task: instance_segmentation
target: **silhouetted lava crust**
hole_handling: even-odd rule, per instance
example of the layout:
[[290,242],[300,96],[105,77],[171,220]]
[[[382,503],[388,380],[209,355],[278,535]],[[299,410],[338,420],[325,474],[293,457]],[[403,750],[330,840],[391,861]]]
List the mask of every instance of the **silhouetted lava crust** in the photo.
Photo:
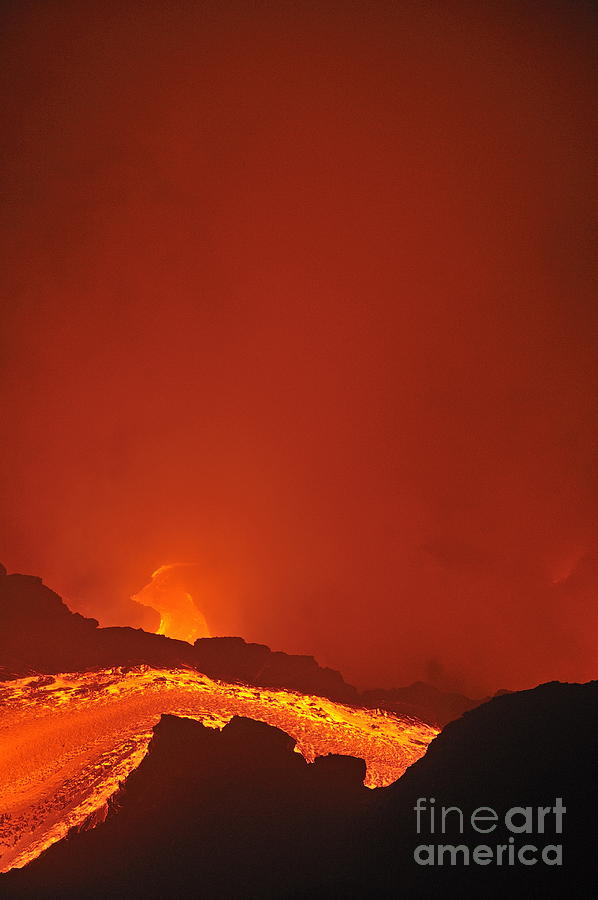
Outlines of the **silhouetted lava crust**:
[[[292,750],[292,741],[282,733],[259,723],[235,719],[220,733],[194,723],[165,716],[156,727],[148,756],[130,777],[103,825],[54,846],[27,867],[0,878],[0,889],[7,898],[157,897],[311,897],[315,896],[374,897],[591,897],[593,885],[598,717],[598,681],[583,685],[551,683],[530,691],[498,697],[448,726],[400,782],[374,793],[362,788],[363,764],[354,760],[328,756],[310,766]],[[421,869],[413,861],[413,848],[424,839],[416,835],[413,807],[418,797],[436,797],[436,802],[457,805],[470,812],[483,804],[502,811],[513,805],[552,805],[560,795],[566,807],[563,866],[444,867]],[[489,837],[468,830],[463,837],[449,829],[445,842],[470,844],[507,842],[504,829]]]
[[366,785],[371,788],[390,784],[404,773],[405,769],[423,754],[438,730],[412,718],[343,704],[320,697],[282,690],[216,681],[191,669],[158,669],[142,666],[37,676],[0,683],[0,808],[8,817],[0,834],[0,872],[25,865],[105,805],[123,779],[144,759],[154,725],[164,713],[192,718],[207,726],[221,728],[234,716],[244,716],[281,729],[296,741],[296,750],[308,760],[337,753],[365,760],[367,767]]
[[59,596],[43,584],[40,578],[16,574],[0,576],[0,680],[19,678],[29,674],[84,671],[116,666],[189,667],[220,680],[291,690],[326,697],[339,702],[385,709],[441,726],[481,702],[458,694],[447,694],[421,682],[394,690],[371,690],[361,694],[335,670],[320,666],[312,656],[272,652],[266,645],[246,642],[240,637],[199,638],[193,646],[185,642],[127,627],[99,627],[97,621],[71,612]]
[[189,666],[218,679],[300,691],[348,703],[359,702],[359,693],[334,670],[319,666],[312,656],[295,656],[280,652],[272,652],[266,645],[246,643],[241,637],[199,639],[193,646],[185,642],[127,627],[100,628],[97,621],[71,612],[59,596],[43,584],[40,578],[15,574],[0,576],[0,680],[18,678],[28,674],[83,671],[107,667],[145,664],[155,667]]

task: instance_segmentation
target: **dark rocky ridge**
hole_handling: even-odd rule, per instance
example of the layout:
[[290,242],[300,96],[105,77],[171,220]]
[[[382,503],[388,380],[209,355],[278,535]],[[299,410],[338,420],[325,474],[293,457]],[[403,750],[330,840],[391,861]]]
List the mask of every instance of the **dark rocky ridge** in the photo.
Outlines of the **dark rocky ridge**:
[[188,666],[216,679],[254,684],[262,687],[281,688],[326,696],[342,702],[355,703],[359,693],[334,670],[319,666],[313,657],[274,652],[264,645],[247,643],[241,637],[200,639],[194,645],[129,627],[112,627],[100,628],[97,621],[71,612],[59,596],[43,584],[40,578],[16,574],[0,576],[0,679],[7,680],[32,674],[90,670],[94,668],[145,664],[156,667]]
[[367,690],[361,695],[365,706],[382,708],[397,713],[411,715],[431,724],[442,727],[460,716],[466,711],[475,707],[485,701],[475,700],[459,693],[451,692],[444,692],[424,682],[418,681],[409,686],[400,688]]
[[[129,779],[104,824],[54,846],[25,869],[0,877],[0,895],[8,898],[68,898],[259,897],[502,897],[594,897],[598,740],[598,681],[583,685],[553,683],[496,698],[451,723],[430,746],[428,753],[391,787],[370,792],[361,785],[363,763],[339,757],[322,758],[310,767],[292,748],[292,739],[266,725],[237,719],[220,732],[167,716],[156,727],[149,755]],[[502,825],[491,835],[449,828],[445,837],[416,834],[414,808],[418,797],[435,798],[437,805],[459,806],[467,813],[486,805],[503,814],[509,806],[550,806],[561,796],[567,810],[562,836],[549,825],[545,834],[517,835],[516,844],[563,843],[563,866],[450,866],[423,868],[413,862],[413,849],[420,843],[464,844],[468,846],[506,844],[510,833]]]
[[[445,892],[482,897],[561,897],[567,895],[582,898],[593,896],[596,881],[595,850],[598,791],[598,680],[584,684],[548,683],[527,691],[502,694],[451,722],[430,745],[425,756],[408,769],[402,779],[377,794],[380,804],[378,859],[395,859],[387,874],[409,894],[414,891],[417,896],[435,896]],[[415,866],[411,857],[416,844],[441,843],[469,846],[507,844],[512,834],[504,825],[504,815],[511,807],[552,807],[559,796],[567,810],[562,834],[555,834],[553,817],[547,817],[545,834],[539,834],[537,826],[532,833],[513,836],[515,845],[563,844],[563,866],[553,867],[543,863],[509,866]],[[431,835],[429,826],[417,837],[414,808],[419,797],[435,798],[435,808],[456,806],[466,813],[463,834],[456,817],[447,817],[446,836]],[[500,816],[497,829],[486,835],[473,829],[466,816],[481,806],[493,808]]]
[[156,667],[188,666],[216,679],[232,682],[240,682],[268,688],[282,688],[326,697],[341,702],[383,708],[441,726],[478,702],[457,694],[446,694],[422,683],[391,691],[367,691],[363,694],[345,681],[339,672],[319,665],[313,657],[272,651],[265,645],[245,642],[241,637],[201,638],[192,646],[184,642],[129,627],[99,627],[98,621],[71,612],[58,595],[43,584],[39,577],[0,573],[0,681],[32,674],[90,670],[94,668],[145,664]]

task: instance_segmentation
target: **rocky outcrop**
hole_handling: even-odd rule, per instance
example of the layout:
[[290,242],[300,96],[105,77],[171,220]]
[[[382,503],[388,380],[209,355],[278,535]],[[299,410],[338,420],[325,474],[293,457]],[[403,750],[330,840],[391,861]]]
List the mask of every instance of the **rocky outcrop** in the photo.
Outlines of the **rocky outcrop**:
[[198,640],[194,647],[185,642],[127,627],[100,628],[97,621],[71,612],[59,596],[43,584],[40,578],[16,574],[0,576],[0,681],[32,674],[88,670],[100,667],[147,665],[158,667],[188,666],[219,680],[248,683],[263,687],[283,688],[326,697],[343,702],[357,702],[357,690],[346,683],[337,671],[319,666],[313,657],[274,652],[264,645],[247,643],[240,637],[206,638]]
[[[528,691],[501,694],[450,723],[429,746],[426,755],[410,767],[400,780],[379,793],[379,839],[372,867],[384,873],[377,879],[377,892],[384,895],[399,891],[418,896],[530,897],[591,896],[590,884],[595,877],[596,806],[598,799],[598,680],[585,684],[548,683]],[[414,863],[413,850],[419,845],[465,845],[471,852],[477,846],[490,846],[494,861],[486,864],[420,866]],[[512,842],[515,854],[522,846],[562,845],[562,865],[547,865],[543,862],[508,864],[508,848]],[[505,824],[505,814],[514,807],[530,808],[531,831],[515,833]],[[471,814],[482,806],[497,812],[497,826],[484,832],[471,824]],[[566,810],[562,832],[558,834],[554,807],[560,797]],[[441,807],[455,807],[464,813],[462,829],[459,814],[447,814],[443,835],[441,825]],[[424,799],[420,833],[416,832],[416,804]],[[502,865],[495,862],[499,844],[507,847]],[[537,810],[542,807],[548,810],[540,830]],[[520,812],[513,821],[517,827],[528,821]],[[431,825],[430,808],[435,807],[434,832]]]
[[[293,750],[293,740],[275,728],[246,719],[234,718],[221,732],[188,720],[165,715],[155,729],[148,755],[119,792],[119,808],[91,831],[75,832],[24,869],[0,878],[0,895],[8,897],[78,898],[136,897],[223,897],[290,896],[289,887],[300,872],[300,883],[314,891],[331,892],[338,879],[336,865],[332,870],[327,863],[354,846],[372,794],[362,785],[365,763],[354,759],[330,756],[310,765]],[[350,889],[348,872],[344,887]]]
[[192,646],[186,642],[128,627],[99,627],[97,621],[71,612],[59,596],[43,584],[40,578],[16,574],[0,576],[0,680],[38,673],[90,670],[94,668],[145,664],[156,667],[188,666],[219,680],[245,683],[268,688],[279,688],[326,697],[341,702],[380,708],[442,726],[480,702],[456,693],[445,693],[422,682],[392,690],[371,690],[361,694],[335,670],[320,666],[312,656],[287,654],[256,643],[248,643],[240,637],[201,638]]
[[329,697],[346,703],[356,703],[360,697],[355,687],[346,683],[340,673],[332,669],[321,667],[312,656],[287,654],[283,652],[273,652],[265,645],[245,642],[241,637],[200,638],[195,643],[197,667],[208,676],[230,681],[241,681],[266,687],[281,688]]
[[0,678],[7,679],[35,673],[63,672],[121,665],[149,664],[154,666],[193,665],[193,650],[188,644],[130,628],[99,628],[97,621],[71,612],[58,595],[43,584],[40,578],[16,574],[0,576]]
[[[309,765],[292,750],[292,740],[269,726],[236,718],[221,732],[166,715],[156,727],[148,756],[129,778],[104,823],[53,847],[26,868],[0,877],[0,895],[7,898],[106,898],[276,897],[421,898],[441,896],[470,898],[587,897],[594,896],[598,739],[598,681],[583,685],[554,683],[492,699],[446,727],[422,758],[395,785],[372,792],[362,787],[363,763],[333,756]],[[419,866],[413,857],[417,845],[509,846],[510,838],[517,848],[527,845],[563,844],[562,866],[504,864]],[[554,817],[549,817],[544,831],[513,835],[504,825],[505,812],[511,807],[552,808],[560,796],[566,809],[562,833],[555,833]],[[474,831],[467,817],[481,806],[496,810],[498,823],[493,833]],[[435,833],[425,815],[418,835],[414,809],[420,797],[437,808]],[[460,808],[465,814],[463,834],[454,813],[441,835],[439,811],[442,805]]]

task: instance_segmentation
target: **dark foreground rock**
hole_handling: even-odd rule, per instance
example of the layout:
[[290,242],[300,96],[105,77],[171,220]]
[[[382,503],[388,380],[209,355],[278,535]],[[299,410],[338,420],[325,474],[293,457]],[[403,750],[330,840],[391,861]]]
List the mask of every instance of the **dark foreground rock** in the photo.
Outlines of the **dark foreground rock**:
[[[292,897],[488,897],[589,898],[595,896],[596,870],[595,860],[598,740],[598,681],[583,685],[550,683],[529,691],[497,697],[447,726],[420,761],[391,787],[371,792],[362,787],[363,763],[333,756],[309,765],[292,749],[292,739],[262,724],[236,719],[220,733],[185,720],[165,716],[156,728],[149,755],[129,780],[103,823],[54,847],[25,869],[0,878],[0,897],[25,898]],[[547,865],[541,856],[547,845],[562,848],[562,865]],[[529,822],[530,832],[513,833],[504,818],[514,806],[531,810],[514,814],[511,824],[520,828]],[[471,814],[481,806],[490,820],[475,820],[486,832],[471,827]],[[463,848],[443,856],[443,864],[437,863],[439,844]],[[442,835],[440,807],[458,808],[447,816]],[[421,844],[420,858],[435,865],[417,865],[413,853]],[[545,808],[543,831],[538,828],[537,807]],[[414,806],[422,809],[418,835]],[[430,807],[436,808],[435,829],[431,830]],[[507,848],[499,865],[497,845]],[[560,831],[554,810],[562,806]],[[459,810],[465,814],[461,832]]]
[[[157,897],[287,897],[296,879],[302,889],[331,891],[339,884],[337,866],[330,868],[330,860],[340,860],[351,847],[356,855],[360,852],[359,835],[371,796],[362,783],[366,764],[345,756],[322,758],[310,766],[293,749],[293,740],[277,729],[245,719],[235,718],[220,732],[185,719],[164,716],[156,727],[148,756],[126,782],[105,822],[93,830],[74,834],[23,870],[0,879],[0,895],[8,897],[72,898]],[[350,891],[349,871],[341,884]]]

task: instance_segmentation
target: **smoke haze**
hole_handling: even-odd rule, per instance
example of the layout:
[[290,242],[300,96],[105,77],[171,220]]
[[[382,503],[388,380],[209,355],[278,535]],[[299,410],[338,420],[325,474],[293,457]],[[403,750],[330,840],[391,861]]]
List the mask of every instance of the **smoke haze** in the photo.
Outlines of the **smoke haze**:
[[589,3],[525,3],[98,3],[6,3],[3,8],[5,91],[3,231],[9,266],[4,281],[0,399],[3,407],[1,556],[9,569],[39,574],[73,606],[106,622],[134,621],[130,599],[163,563],[196,563],[192,592],[213,634],[238,634],[290,652],[309,652],[359,685],[394,685],[421,678],[474,693],[529,686],[552,678],[583,680],[597,675],[597,328],[595,243],[595,16]]

